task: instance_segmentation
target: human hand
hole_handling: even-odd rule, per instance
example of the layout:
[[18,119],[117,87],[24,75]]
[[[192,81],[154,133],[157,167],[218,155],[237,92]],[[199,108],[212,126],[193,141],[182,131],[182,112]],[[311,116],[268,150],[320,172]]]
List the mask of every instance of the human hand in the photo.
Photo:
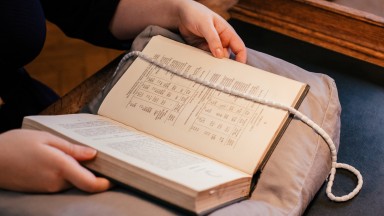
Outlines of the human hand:
[[247,58],[246,48],[242,40],[226,20],[205,6],[198,2],[191,0],[165,0],[161,1],[145,0],[120,0],[114,16],[111,22],[110,27],[112,34],[117,38],[121,40],[132,39],[149,25],[156,25],[173,30],[178,30],[187,43],[205,50],[211,51],[214,56],[219,58],[228,57],[231,51],[236,55],[236,60],[245,63]]
[[86,147],[70,143],[65,140],[45,132],[21,129],[17,129],[0,134],[0,188],[17,191],[30,192],[58,192],[74,186],[86,192],[99,192],[104,191],[110,188],[110,183],[107,179],[98,177],[82,166],[78,162],[89,160],[95,157],[96,150]]
[[237,61],[244,63],[246,62],[246,47],[241,39],[229,23],[220,16],[201,4],[194,1],[180,1],[178,14],[179,18],[178,29],[185,40],[190,44],[207,51],[210,51],[214,56],[219,58],[228,57],[231,51],[235,54]]

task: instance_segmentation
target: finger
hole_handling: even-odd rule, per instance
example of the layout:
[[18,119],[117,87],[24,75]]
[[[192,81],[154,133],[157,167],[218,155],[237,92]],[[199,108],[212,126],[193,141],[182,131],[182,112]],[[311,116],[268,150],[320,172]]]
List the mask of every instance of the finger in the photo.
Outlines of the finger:
[[201,29],[201,33],[207,42],[209,49],[214,56],[218,58],[224,58],[225,56],[225,54],[223,48],[222,43],[220,39],[219,35],[214,25],[212,23],[211,25],[205,26],[202,28]]
[[[231,43],[229,47],[230,47],[231,51],[236,55],[235,60],[238,61],[242,63],[246,63],[247,57],[247,53],[245,47],[242,41],[235,41]],[[243,45],[241,45],[242,43]]]
[[237,62],[238,61],[244,63],[246,62],[246,49],[244,43],[240,37],[236,32],[225,20],[220,17],[214,17],[213,24],[214,22],[214,32],[217,32],[217,34],[219,38],[218,41],[222,44],[220,44],[222,48],[223,54],[222,54],[225,58],[225,56],[229,56],[229,53],[225,53],[225,51],[231,51],[235,54]]
[[58,149],[71,156],[77,160],[80,161],[89,160],[95,157],[97,152],[96,150],[92,148],[71,143],[59,137],[50,134],[47,144]]
[[90,160],[94,158],[96,156],[97,152],[95,149],[88,147],[74,144],[70,144],[72,145],[71,150],[73,151],[66,153],[69,155],[76,159],[76,160],[81,161]]
[[236,60],[240,62],[245,63],[247,58],[247,54],[245,45],[241,38],[237,34],[232,28],[226,28],[220,35],[220,37],[223,44],[223,47],[228,49],[231,50],[236,57]]
[[92,193],[101,192],[107,190],[111,187],[111,185],[110,181],[104,178],[98,177],[97,177],[91,172],[87,169],[80,165],[79,163],[72,159],[72,161],[68,156],[68,160],[65,161],[62,167],[63,169],[63,174],[64,178],[74,186],[80,189],[81,190]]
[[222,49],[224,50],[224,56],[227,58],[231,57],[230,56],[230,52],[232,52],[228,49],[226,48]]
[[76,187],[84,191],[89,192],[99,192],[107,190],[111,186],[109,181],[106,179],[97,177],[91,172],[87,169],[78,163],[76,160],[86,160],[92,158],[96,155],[96,150],[91,148],[73,144],[59,137],[52,135],[49,139],[48,144],[53,148],[57,150],[57,154],[56,159],[60,167],[59,168],[62,172],[63,178],[71,184]]

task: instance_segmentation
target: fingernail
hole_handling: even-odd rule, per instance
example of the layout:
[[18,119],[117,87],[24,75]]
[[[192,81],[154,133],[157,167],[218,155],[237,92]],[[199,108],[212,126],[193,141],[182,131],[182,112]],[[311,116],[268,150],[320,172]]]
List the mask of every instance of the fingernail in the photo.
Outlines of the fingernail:
[[217,48],[215,51],[215,56],[218,58],[223,58],[223,52],[221,48]]
[[87,155],[92,156],[96,155],[97,151],[94,149],[88,147],[84,147],[86,148],[83,148],[83,153]]

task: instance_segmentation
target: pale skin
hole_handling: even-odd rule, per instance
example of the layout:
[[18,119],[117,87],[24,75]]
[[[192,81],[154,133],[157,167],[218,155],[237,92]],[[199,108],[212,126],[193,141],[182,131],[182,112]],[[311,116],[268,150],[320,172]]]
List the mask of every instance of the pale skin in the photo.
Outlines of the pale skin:
[[[123,0],[118,7],[114,18],[111,24],[111,31],[118,39],[132,38],[142,31],[149,24],[154,24],[169,29],[179,30],[184,39],[190,44],[205,50],[210,51],[215,56],[219,58],[227,57],[230,49],[235,54],[236,60],[245,63],[246,59],[246,51],[244,43],[234,30],[224,19],[201,4],[195,1],[189,0],[180,1],[180,0],[155,1],[147,0],[135,1],[137,0]],[[136,20],[131,18],[136,16]]]
[[[112,186],[107,179],[96,176],[81,165],[82,161],[92,160],[97,154],[96,150],[70,143],[49,133],[22,129],[17,129],[0,134],[0,188],[14,191],[33,192],[46,192],[50,193],[57,192],[73,187],[77,187],[81,190],[92,193],[105,191]],[[232,27],[222,18],[204,6],[194,1],[188,0],[165,0],[161,1],[145,0],[121,0],[110,26],[111,33],[118,39],[129,39],[134,37],[149,25],[157,25],[169,29],[178,31],[189,44],[211,52],[215,56],[219,58],[227,57],[231,51],[236,56],[236,60],[245,63],[246,59],[246,49],[243,42]]]

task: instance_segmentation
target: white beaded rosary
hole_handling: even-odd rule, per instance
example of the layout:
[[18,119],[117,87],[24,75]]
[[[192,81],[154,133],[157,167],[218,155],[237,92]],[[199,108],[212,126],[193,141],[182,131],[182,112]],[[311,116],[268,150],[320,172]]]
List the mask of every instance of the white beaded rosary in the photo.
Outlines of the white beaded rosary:
[[[126,54],[121,60],[115,71],[115,75],[122,65],[130,58],[135,56],[139,57],[144,60],[165,70],[174,74],[193,81],[207,87],[219,90],[226,93],[244,98],[249,100],[255,102],[280,109],[287,111],[295,116],[312,128],[323,138],[330,148],[332,165],[329,176],[326,191],[327,196],[332,200],[337,202],[341,202],[346,201],[351,199],[357,195],[361,189],[363,184],[363,180],[362,176],[358,170],[352,166],[342,163],[337,163],[337,155],[336,148],[332,140],[328,134],[319,126],[314,122],[306,116],[293,107],[278,103],[278,102],[268,100],[250,95],[237,91],[231,89],[202,79],[198,77],[195,77],[190,74],[184,74],[180,72],[174,70],[150,58],[139,51],[133,51]],[[345,169],[351,172],[356,176],[358,181],[357,185],[353,191],[346,195],[342,196],[335,196],[332,192],[332,188],[334,181],[337,168]]]

